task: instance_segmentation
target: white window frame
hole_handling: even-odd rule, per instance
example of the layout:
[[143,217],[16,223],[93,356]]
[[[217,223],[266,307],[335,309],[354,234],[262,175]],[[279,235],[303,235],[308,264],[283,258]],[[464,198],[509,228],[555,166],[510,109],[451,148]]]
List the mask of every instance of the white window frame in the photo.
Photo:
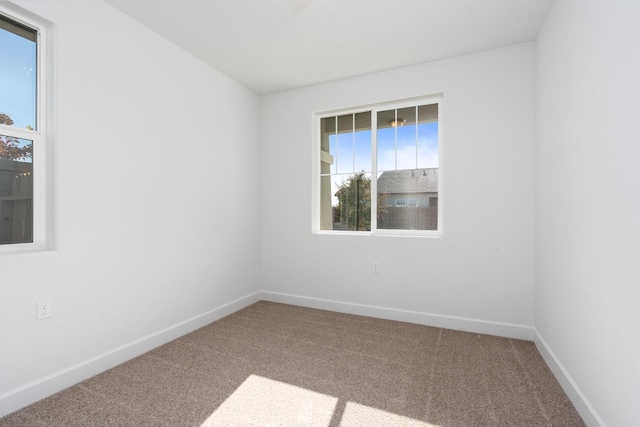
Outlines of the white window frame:
[[[443,198],[444,178],[443,139],[444,125],[443,115],[444,95],[443,93],[399,100],[389,101],[347,108],[316,112],[312,114],[312,165],[311,169],[312,175],[312,233],[320,235],[396,236],[442,237],[444,233],[444,207]],[[359,231],[325,230],[320,229],[321,193],[321,176],[320,172],[321,150],[320,123],[323,118],[371,111],[372,143],[372,159],[371,202],[372,209],[378,204],[377,195],[377,179],[373,179],[377,172],[377,112],[392,109],[400,109],[425,104],[438,104],[438,207],[437,230],[417,230],[377,229],[377,216],[372,211],[371,218],[371,231]]]
[[31,140],[33,144],[32,152],[33,164],[33,242],[26,243],[0,244],[0,254],[47,249],[47,167],[48,162],[47,155],[48,124],[46,119],[48,102],[47,96],[48,92],[47,84],[48,42],[47,31],[45,22],[23,10],[0,1],[0,14],[34,30],[37,32],[36,52],[36,119],[35,130],[22,129],[11,126],[0,125],[0,134],[17,138]]

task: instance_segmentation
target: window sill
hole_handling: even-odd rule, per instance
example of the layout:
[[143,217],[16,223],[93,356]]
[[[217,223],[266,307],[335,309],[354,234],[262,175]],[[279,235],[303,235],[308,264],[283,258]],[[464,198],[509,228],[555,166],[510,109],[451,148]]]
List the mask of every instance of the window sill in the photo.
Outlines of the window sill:
[[344,231],[320,230],[315,232],[312,234],[320,235],[343,236],[379,237],[377,236],[386,237],[405,237],[428,238],[442,238],[444,234],[440,231],[429,231],[399,230],[378,230],[373,232],[357,231]]

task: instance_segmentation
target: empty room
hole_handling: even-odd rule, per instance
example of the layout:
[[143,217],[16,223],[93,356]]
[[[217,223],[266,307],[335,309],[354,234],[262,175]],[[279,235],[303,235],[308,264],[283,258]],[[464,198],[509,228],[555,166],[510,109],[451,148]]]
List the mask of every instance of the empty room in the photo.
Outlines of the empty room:
[[633,0],[255,0],[218,1],[192,0],[0,0],[0,426],[405,426],[428,427],[489,426],[637,426],[640,422],[640,223],[640,2]]

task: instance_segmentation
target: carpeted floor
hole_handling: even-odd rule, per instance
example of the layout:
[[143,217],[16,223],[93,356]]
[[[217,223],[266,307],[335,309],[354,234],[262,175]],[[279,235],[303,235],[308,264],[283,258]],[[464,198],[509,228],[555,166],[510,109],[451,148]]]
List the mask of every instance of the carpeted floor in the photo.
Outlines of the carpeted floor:
[[266,302],[259,302],[179,339],[1,419],[0,426],[194,426],[414,426],[418,427],[499,426],[584,426],[583,422],[531,342],[442,329]]

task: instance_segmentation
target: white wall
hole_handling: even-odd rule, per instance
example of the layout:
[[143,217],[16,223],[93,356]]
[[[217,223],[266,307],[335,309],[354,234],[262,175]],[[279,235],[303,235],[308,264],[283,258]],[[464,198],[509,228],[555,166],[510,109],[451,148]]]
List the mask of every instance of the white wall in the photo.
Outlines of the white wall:
[[[264,96],[261,101],[261,285],[266,298],[385,316],[385,310],[369,311],[349,304],[374,306],[401,311],[387,312],[390,317],[409,318],[427,323],[531,338],[533,322],[534,246],[535,44],[530,43]],[[311,203],[312,113],[319,111],[425,95],[444,93],[441,130],[444,147],[443,181],[444,238],[430,238],[315,235],[311,232]],[[380,275],[372,274],[372,261],[380,262]],[[450,317],[470,319],[460,322]]]
[[537,168],[536,330],[564,372],[567,382],[574,381],[575,394],[582,394],[585,403],[581,404],[583,416],[592,425],[637,426],[640,419],[640,220],[640,78],[640,3],[634,0],[561,0],[556,3],[538,39]]
[[[248,295],[229,310],[246,303],[257,290],[258,193],[257,156],[259,97],[101,1],[17,2],[53,23],[54,50],[55,126],[55,250],[0,256],[0,416],[108,366],[225,312],[214,310]],[[49,298],[54,316],[36,322],[35,305],[38,298]],[[243,257],[249,256],[250,268],[242,267]]]
[[[640,7],[634,1],[558,0],[536,44],[524,44],[266,96],[261,99],[102,2],[17,2],[53,23],[55,109],[54,170],[55,210],[54,250],[0,256],[0,416],[262,296],[266,298],[358,312],[416,320],[436,325],[525,337],[535,323],[539,345],[590,425],[628,426],[640,419],[637,403],[640,398],[640,310],[640,200],[636,186],[640,179],[639,83]],[[444,92],[442,133],[445,150],[443,180],[444,238],[414,238],[312,235],[311,230],[312,112]],[[35,301],[47,297],[53,305],[53,318],[35,321]],[[371,274],[371,262],[380,261],[380,275]],[[249,256],[250,268],[242,268],[243,257]]]

